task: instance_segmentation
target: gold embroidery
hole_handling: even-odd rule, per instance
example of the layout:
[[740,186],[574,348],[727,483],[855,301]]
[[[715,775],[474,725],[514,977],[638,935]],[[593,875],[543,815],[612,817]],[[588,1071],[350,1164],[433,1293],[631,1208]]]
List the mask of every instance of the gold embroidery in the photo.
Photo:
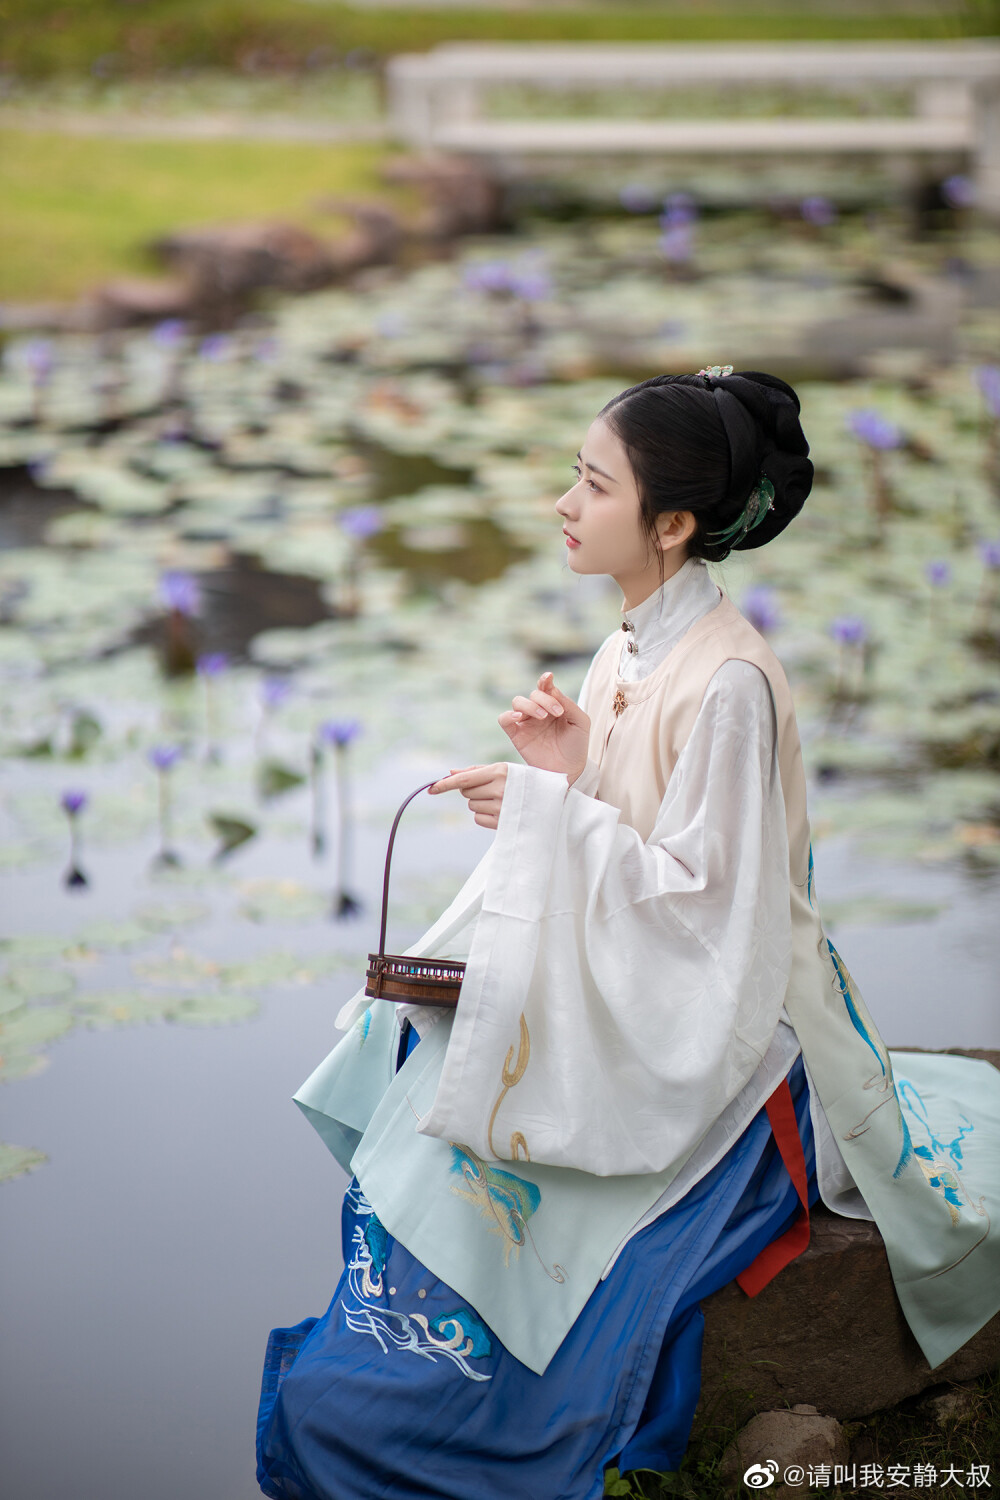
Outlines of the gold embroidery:
[[625,696],[623,691],[619,688],[615,694],[613,702],[613,709],[617,719],[628,705],[628,701]]
[[[498,1156],[493,1141],[493,1130],[497,1115],[507,1092],[520,1082],[527,1068],[530,1056],[530,1037],[523,1012],[520,1017],[520,1033],[516,1064],[511,1067],[514,1055],[513,1045],[509,1048],[501,1074],[503,1086],[493,1107],[488,1126],[488,1143],[492,1155]],[[524,1134],[516,1130],[510,1138],[510,1160],[517,1160],[522,1149],[524,1161],[531,1161]]]
[[519,1151],[523,1148],[523,1160],[530,1161],[526,1140],[522,1132],[518,1131],[512,1134],[510,1143],[511,1147],[511,1160],[515,1161],[519,1159]]

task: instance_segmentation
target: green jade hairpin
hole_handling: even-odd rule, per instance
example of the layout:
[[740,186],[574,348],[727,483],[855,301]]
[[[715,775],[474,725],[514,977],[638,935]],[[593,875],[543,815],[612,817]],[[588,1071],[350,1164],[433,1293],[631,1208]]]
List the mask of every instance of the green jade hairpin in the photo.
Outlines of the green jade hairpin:
[[775,493],[773,485],[767,477],[762,475],[751,493],[743,510],[735,522],[723,530],[709,534],[713,542],[731,549],[739,544],[749,532],[756,528],[774,508]]

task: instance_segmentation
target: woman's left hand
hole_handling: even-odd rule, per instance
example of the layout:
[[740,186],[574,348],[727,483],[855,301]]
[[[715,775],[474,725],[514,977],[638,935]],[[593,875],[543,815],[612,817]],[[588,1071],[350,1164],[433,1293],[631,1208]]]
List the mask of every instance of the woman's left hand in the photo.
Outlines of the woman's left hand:
[[431,795],[455,789],[459,790],[466,799],[478,826],[496,830],[508,772],[507,763],[502,762],[485,765],[475,766],[452,772],[429,788]]

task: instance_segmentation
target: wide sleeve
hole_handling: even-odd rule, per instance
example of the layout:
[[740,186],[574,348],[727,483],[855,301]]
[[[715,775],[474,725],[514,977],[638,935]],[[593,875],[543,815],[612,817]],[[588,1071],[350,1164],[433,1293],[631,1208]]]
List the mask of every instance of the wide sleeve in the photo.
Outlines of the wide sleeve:
[[713,677],[687,744],[674,770],[648,842],[621,821],[618,809],[568,787],[564,776],[511,766],[479,918],[437,1094],[419,1130],[467,1145],[483,1156],[574,1167],[601,1175],[658,1172],[681,1164],[750,1078],[768,1049],[780,1016],[791,962],[787,833],[777,760],[774,708],[766,678],[751,664],[729,661]]

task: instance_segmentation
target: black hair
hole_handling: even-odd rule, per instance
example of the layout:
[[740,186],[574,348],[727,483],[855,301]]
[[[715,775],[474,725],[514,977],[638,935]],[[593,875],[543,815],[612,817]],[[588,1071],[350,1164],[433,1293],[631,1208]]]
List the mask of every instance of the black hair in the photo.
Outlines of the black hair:
[[[800,402],[793,388],[779,378],[761,372],[744,371],[723,375],[664,375],[651,378],[620,393],[599,414],[624,445],[638,487],[643,519],[652,537],[659,516],[670,511],[690,511],[697,527],[688,544],[688,555],[721,562],[733,547],[742,550],[758,547],[775,537],[799,513],[812,485],[813,466],[808,457],[809,448],[799,421]],[[763,477],[774,490],[773,503],[763,516],[747,505]],[[751,520],[751,528],[741,527],[741,518]]]

